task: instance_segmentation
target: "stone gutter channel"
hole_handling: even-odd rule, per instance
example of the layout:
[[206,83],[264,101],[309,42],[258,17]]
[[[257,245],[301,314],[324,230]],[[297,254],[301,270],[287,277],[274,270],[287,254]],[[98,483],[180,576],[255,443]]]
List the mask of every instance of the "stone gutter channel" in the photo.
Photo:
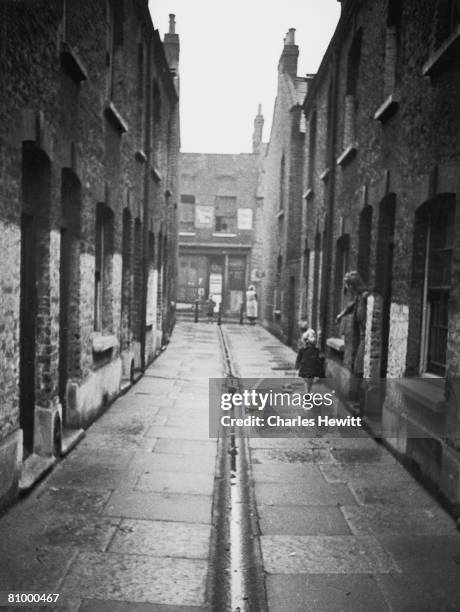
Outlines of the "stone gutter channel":
[[[213,503],[213,521],[214,528],[211,543],[211,568],[208,579],[207,598],[210,611],[253,612],[266,612],[268,608],[266,600],[263,566],[259,537],[260,534],[251,474],[248,440],[238,428],[222,428],[219,435],[218,454]],[[237,375],[224,330],[219,326],[219,338],[225,366],[225,392],[237,392],[242,390],[242,384]],[[236,417],[243,416],[241,408],[233,408],[231,414]]]

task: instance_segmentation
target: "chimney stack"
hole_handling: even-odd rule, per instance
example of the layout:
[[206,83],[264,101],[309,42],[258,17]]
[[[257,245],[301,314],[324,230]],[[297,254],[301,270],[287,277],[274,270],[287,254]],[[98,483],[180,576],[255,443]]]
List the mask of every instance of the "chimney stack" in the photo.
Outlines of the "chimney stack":
[[180,48],[179,37],[175,30],[175,15],[170,13],[169,18],[169,31],[164,37],[164,47],[166,55],[167,60],[171,71],[178,75],[179,58]]
[[253,153],[258,153],[260,149],[262,142],[262,135],[264,122],[264,118],[262,114],[262,107],[259,103],[257,114],[254,121],[254,129],[252,143],[253,143],[252,150]]
[[297,75],[297,65],[299,52],[299,48],[295,43],[295,28],[290,28],[287,33],[284,39],[284,47],[280,59],[278,67],[280,72],[288,74],[294,79]]

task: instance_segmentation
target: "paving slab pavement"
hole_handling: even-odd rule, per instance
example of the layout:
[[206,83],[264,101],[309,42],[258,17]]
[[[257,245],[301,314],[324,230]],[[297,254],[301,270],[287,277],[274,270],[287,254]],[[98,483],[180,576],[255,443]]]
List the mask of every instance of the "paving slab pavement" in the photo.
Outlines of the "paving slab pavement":
[[[292,428],[289,437],[256,437],[261,434],[255,429],[249,441],[252,480],[254,487],[269,612],[435,612],[460,610],[460,537],[453,520],[438,503],[395,459],[387,450],[362,431],[354,431],[350,436],[345,429],[333,428],[317,437]],[[294,377],[295,353],[262,328],[223,326],[233,359],[234,372],[244,379]],[[326,390],[315,384],[312,391]],[[299,387],[295,380],[290,387]]]
[[[48,609],[64,612],[186,612],[204,610],[210,555],[212,496],[218,442],[208,437],[208,378],[224,376],[217,325],[179,323],[165,353],[147,370],[146,375],[89,428],[84,439],[29,496],[10,509],[0,520],[0,590],[60,592],[60,603]],[[364,432],[334,428],[302,437],[294,426],[284,438],[252,437],[249,441],[252,482],[254,489],[269,612],[384,612],[438,612],[460,610],[460,537],[451,518],[391,455]],[[294,352],[260,327],[223,325],[236,371],[245,378],[290,378],[293,374]]]
[[0,520],[0,591],[35,591],[61,593],[58,605],[45,608],[68,612],[181,612],[204,609],[210,549],[212,499],[217,447],[217,441],[208,438],[209,377],[224,376],[217,326],[178,324],[168,347],[146,372],[144,377],[112,405],[104,415],[87,430],[83,440],[28,497],[15,505]]

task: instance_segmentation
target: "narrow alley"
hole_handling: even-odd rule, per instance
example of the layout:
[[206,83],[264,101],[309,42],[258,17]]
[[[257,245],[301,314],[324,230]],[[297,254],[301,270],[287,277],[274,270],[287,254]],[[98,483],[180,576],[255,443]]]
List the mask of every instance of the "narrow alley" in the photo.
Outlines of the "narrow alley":
[[0,0],[0,254],[0,612],[28,609],[66,612],[460,612],[460,0],[348,0],[222,3],[204,0]]
[[[222,346],[226,345],[235,376],[247,378],[280,378],[294,375],[288,368],[296,355],[261,327],[183,322],[177,324],[168,349],[150,366],[143,378],[118,400],[88,429],[82,441],[30,494],[10,509],[0,521],[1,578],[2,610],[17,610],[18,605],[7,605],[7,593],[59,594],[58,601],[45,609],[67,612],[232,610],[232,576],[228,577],[224,593],[219,593],[216,550],[226,550],[230,560],[235,543],[219,526],[219,489],[231,489],[233,476],[220,471],[222,443],[209,437],[209,378],[221,378],[227,370]],[[226,572],[258,571],[262,592],[255,593],[256,584],[249,584],[247,593],[240,593],[240,610],[279,612],[394,611],[454,611],[460,608],[460,537],[451,518],[386,449],[362,431],[352,436],[331,427],[326,435],[306,437],[254,437],[239,440],[248,447],[247,483],[252,504],[242,506],[245,512],[254,512],[248,537],[255,541],[255,557],[235,570],[229,560]]]

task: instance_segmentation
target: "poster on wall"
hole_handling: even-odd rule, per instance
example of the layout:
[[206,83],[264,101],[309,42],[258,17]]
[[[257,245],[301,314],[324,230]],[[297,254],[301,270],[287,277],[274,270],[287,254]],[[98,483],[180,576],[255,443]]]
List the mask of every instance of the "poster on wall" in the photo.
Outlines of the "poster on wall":
[[253,223],[253,210],[250,208],[239,208],[237,212],[237,217],[238,229],[243,230],[251,230]]
[[212,206],[200,205],[195,206],[195,224],[196,228],[210,228],[213,224],[214,210]]
[[222,293],[223,277],[221,273],[211,273],[209,277],[209,295],[213,297],[213,299],[216,304],[214,310],[217,311],[222,300]]

